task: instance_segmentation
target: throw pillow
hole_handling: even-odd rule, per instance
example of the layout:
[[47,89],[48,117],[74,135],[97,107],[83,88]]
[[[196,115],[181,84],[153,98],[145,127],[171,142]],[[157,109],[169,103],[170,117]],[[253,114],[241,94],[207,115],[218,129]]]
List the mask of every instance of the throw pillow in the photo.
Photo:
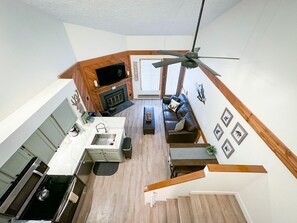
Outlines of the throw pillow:
[[174,112],[176,111],[180,103],[172,99],[171,100],[171,101],[169,105],[168,104],[168,108]]
[[185,119],[183,119],[179,121],[176,125],[174,130],[177,131],[179,131],[183,130],[185,122]]
[[175,95],[172,95],[171,98],[172,99],[178,102],[180,102],[180,98]]

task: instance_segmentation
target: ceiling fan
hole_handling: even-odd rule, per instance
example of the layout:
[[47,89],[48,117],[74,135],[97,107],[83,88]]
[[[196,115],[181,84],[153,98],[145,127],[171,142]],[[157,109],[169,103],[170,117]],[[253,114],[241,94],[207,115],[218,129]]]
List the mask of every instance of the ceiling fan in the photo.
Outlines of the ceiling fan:
[[190,68],[195,68],[199,66],[203,66],[210,71],[213,75],[220,76],[221,76],[206,65],[198,58],[203,58],[224,59],[230,59],[239,60],[239,58],[227,57],[218,57],[202,56],[198,56],[198,53],[201,47],[195,48],[195,45],[198,33],[202,15],[203,10],[204,6],[205,0],[202,0],[201,5],[198,21],[194,38],[193,45],[191,51],[184,53],[176,52],[164,50],[157,51],[161,54],[175,56],[179,58],[170,59],[165,61],[164,61],[153,63],[154,68],[158,68],[181,62],[183,67]]

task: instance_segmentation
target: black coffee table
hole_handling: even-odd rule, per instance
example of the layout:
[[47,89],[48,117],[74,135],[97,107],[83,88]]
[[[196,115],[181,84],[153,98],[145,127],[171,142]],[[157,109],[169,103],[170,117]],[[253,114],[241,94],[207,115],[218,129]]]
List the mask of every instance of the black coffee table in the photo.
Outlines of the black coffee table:
[[[144,136],[146,134],[154,134],[155,132],[155,124],[154,111],[154,107],[144,107],[143,120],[143,132]],[[146,113],[149,112],[151,113],[151,121],[147,121],[146,118]]]

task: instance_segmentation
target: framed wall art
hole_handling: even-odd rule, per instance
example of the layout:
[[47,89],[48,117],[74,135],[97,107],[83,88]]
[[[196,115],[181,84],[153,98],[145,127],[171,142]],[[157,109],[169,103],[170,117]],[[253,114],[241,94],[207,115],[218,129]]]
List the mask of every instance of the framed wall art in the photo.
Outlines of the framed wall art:
[[213,132],[218,141],[219,141],[224,132],[223,131],[220,125],[218,124],[217,124]]
[[221,117],[221,119],[225,126],[226,126],[227,128],[230,123],[233,117],[232,113],[231,113],[226,107]]
[[237,122],[234,128],[231,133],[232,137],[234,138],[238,145],[242,144],[241,143],[248,134],[244,128],[240,125],[241,124]]
[[222,148],[222,149],[224,153],[227,158],[228,160],[229,158],[233,153],[235,151],[233,147],[229,141],[230,140],[226,139],[221,148]]

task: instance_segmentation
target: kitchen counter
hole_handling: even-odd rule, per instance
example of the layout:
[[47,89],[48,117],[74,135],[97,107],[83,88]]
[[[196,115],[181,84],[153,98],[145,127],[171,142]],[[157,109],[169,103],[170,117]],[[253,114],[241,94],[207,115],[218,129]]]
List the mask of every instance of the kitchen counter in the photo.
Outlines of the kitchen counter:
[[[100,123],[104,123],[109,133],[116,133],[117,135],[122,137],[124,135],[124,131],[125,117],[95,117],[93,122],[83,125],[78,136],[72,137],[68,134],[55,154],[50,161],[48,165],[50,168],[48,172],[49,175],[73,175],[80,160],[87,146],[89,147],[90,142],[96,132],[96,125]],[[120,149],[122,140],[121,138],[117,138],[115,144],[112,146],[104,146],[107,148]],[[103,133],[104,129],[101,129],[99,133]]]

